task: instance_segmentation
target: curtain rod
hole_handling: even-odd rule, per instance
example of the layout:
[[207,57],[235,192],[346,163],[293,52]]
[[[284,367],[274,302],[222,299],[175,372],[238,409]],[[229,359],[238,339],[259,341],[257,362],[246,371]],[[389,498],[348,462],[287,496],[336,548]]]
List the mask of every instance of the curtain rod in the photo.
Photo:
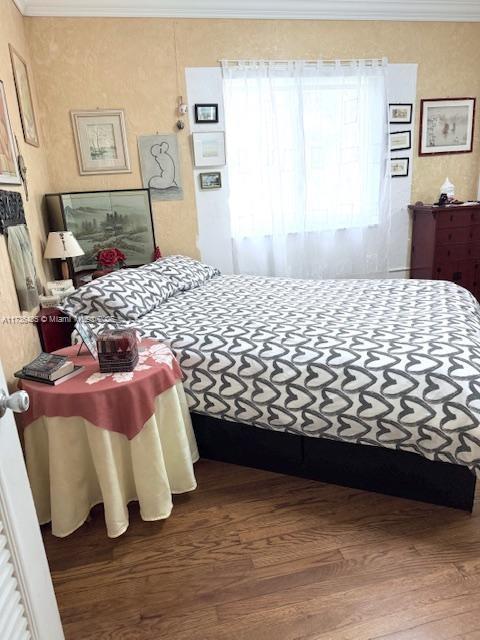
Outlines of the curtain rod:
[[254,65],[262,63],[272,64],[287,65],[293,62],[301,62],[307,65],[317,65],[318,63],[330,65],[348,65],[362,63],[367,65],[378,64],[385,64],[388,62],[387,58],[377,58],[379,59],[339,60],[324,60],[320,59],[316,60],[303,60],[299,59],[291,60],[269,60],[265,59],[251,60],[235,60],[221,59],[218,61],[222,66],[231,65],[238,65],[242,64],[249,65]]

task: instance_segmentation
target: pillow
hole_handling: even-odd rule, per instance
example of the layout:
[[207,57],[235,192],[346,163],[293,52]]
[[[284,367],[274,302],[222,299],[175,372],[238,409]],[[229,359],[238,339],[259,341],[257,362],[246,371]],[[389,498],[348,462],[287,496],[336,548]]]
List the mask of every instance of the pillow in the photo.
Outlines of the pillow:
[[154,262],[141,267],[141,271],[168,278],[173,282],[177,291],[187,291],[204,283],[214,277],[220,275],[220,271],[213,267],[205,264],[186,256],[177,255],[158,259]]
[[131,269],[118,270],[94,280],[78,289],[64,300],[60,306],[62,312],[75,317],[81,315],[101,315],[119,318],[125,320],[135,320],[149,312],[173,295],[176,291],[175,286],[168,278],[146,273],[141,269]]

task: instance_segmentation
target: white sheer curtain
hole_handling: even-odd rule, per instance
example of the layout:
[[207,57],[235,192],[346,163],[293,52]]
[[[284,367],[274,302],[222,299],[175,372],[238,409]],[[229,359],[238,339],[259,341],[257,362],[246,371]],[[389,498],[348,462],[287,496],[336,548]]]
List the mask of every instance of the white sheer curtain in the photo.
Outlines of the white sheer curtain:
[[385,60],[307,62],[223,61],[224,94],[234,269],[239,273],[317,278],[385,276],[388,270],[387,248],[390,225],[390,193],[388,151],[388,130]]

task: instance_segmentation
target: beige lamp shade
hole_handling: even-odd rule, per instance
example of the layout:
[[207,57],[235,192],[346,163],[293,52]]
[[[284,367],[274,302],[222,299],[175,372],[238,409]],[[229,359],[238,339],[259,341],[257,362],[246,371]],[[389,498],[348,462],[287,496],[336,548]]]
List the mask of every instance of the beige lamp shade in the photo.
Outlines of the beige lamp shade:
[[50,232],[48,238],[44,254],[44,258],[49,259],[64,259],[79,256],[85,254],[72,232],[66,231],[61,231],[59,232]]

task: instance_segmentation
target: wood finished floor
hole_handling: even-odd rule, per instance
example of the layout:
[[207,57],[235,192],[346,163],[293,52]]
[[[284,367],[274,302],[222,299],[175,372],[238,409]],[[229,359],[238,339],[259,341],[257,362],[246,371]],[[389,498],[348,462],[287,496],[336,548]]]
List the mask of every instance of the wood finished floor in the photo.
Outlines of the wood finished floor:
[[436,640],[480,640],[480,507],[473,516],[459,511],[221,463],[201,461],[195,466],[199,487],[194,493],[176,497],[171,519],[155,523],[141,521],[137,505],[130,506],[130,527],[124,536],[113,541],[106,537],[101,506],[94,509],[92,520],[67,539],[52,538],[48,527],[44,528],[44,539],[67,640]]

